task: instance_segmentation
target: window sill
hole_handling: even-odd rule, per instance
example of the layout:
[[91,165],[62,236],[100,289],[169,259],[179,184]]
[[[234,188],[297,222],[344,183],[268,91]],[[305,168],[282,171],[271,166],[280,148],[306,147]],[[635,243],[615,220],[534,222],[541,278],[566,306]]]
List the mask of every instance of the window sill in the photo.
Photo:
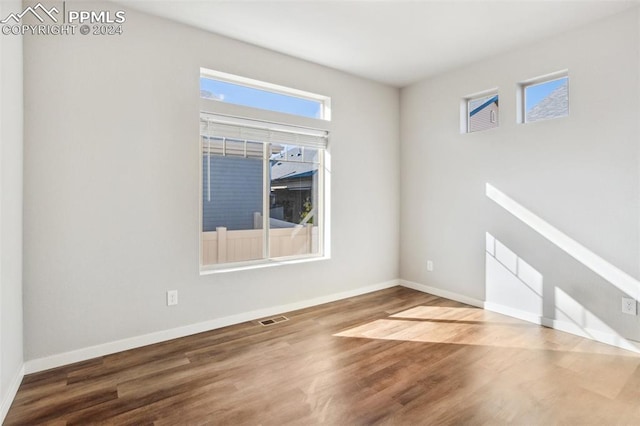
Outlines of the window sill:
[[327,256],[310,256],[308,257],[303,257],[272,259],[261,260],[245,262],[240,262],[218,265],[209,265],[200,267],[200,276],[233,272],[257,269],[279,266],[328,260],[331,258]]

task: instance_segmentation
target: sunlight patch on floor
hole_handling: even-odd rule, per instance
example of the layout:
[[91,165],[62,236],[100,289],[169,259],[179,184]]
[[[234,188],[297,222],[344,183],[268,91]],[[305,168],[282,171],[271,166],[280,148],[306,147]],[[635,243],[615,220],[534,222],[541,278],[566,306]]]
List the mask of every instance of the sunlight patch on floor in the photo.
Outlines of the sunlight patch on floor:
[[640,355],[618,348],[533,324],[503,315],[476,308],[428,306],[418,306],[392,315],[388,318],[375,320],[338,333],[333,336],[432,343],[469,345],[536,350],[545,350],[622,356],[640,359]]

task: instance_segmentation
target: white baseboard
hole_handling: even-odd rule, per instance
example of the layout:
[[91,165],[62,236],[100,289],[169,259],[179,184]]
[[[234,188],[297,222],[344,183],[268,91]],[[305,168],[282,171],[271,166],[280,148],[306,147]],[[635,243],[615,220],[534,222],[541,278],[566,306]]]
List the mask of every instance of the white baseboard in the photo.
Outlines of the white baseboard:
[[631,351],[636,353],[640,353],[640,342],[624,338],[616,334],[588,328],[582,328],[573,323],[565,321],[543,318],[543,325],[557,330],[583,337],[616,347]]
[[487,310],[505,315],[526,321],[532,323],[540,325],[546,325],[544,322],[544,318],[538,315],[528,312],[502,305],[490,302],[485,302],[484,307]]
[[399,280],[400,285],[426,293],[467,304],[512,317],[572,334],[602,343],[634,352],[640,353],[640,342],[624,338],[616,334],[582,327],[570,322],[546,318],[535,314],[506,306],[489,302],[486,302],[448,291],[422,284],[404,280]]
[[508,307],[503,305],[487,302],[485,302],[485,309],[502,314],[520,319],[536,324],[542,325],[560,331],[575,335],[602,343],[634,352],[640,353],[640,342],[636,342],[632,340],[624,338],[614,333],[582,327],[576,324],[571,322],[547,318],[531,313]]
[[480,300],[456,293],[449,291],[414,282],[400,279],[398,283],[402,286],[426,293],[463,303],[481,308],[484,308],[484,302]]
[[144,346],[212,330],[244,322],[306,308],[368,293],[400,285],[398,279],[384,282],[347,291],[319,297],[289,304],[270,307],[212,320],[115,341],[27,361],[24,368],[24,374],[30,374],[65,365]]
[[0,424],[4,424],[3,423],[14,400],[25,374],[25,368],[24,363],[19,369],[10,384],[4,396],[3,395],[0,407]]
[[405,280],[392,280],[343,292],[342,292],[284,305],[280,305],[171,329],[133,337],[27,361],[12,384],[11,391],[2,402],[2,415],[6,414],[24,375],[38,372],[53,368],[148,345],[216,329],[231,325],[319,305],[392,287],[399,285],[419,291],[503,314],[618,347],[640,353],[640,342],[634,342],[616,335],[595,330],[584,330],[571,323],[539,317],[533,314],[504,306],[486,302],[453,292]]

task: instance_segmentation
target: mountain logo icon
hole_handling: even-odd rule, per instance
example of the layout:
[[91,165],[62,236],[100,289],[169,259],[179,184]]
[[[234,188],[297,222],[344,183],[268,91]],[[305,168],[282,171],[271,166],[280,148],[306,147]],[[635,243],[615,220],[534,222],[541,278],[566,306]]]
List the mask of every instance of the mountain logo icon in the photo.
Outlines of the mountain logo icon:
[[29,13],[30,13],[34,16],[42,23],[45,21],[44,17],[49,17],[54,23],[58,22],[56,17],[53,15],[59,13],[59,10],[55,7],[48,9],[40,3],[33,7],[31,6],[26,7],[21,13],[13,13],[9,14],[6,18],[0,21],[1,24],[4,24],[12,20],[19,23],[22,18]]

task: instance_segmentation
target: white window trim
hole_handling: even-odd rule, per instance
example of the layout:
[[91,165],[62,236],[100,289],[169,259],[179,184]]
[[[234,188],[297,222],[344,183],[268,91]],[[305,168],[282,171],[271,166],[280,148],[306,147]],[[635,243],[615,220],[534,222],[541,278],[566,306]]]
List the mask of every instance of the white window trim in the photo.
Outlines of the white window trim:
[[[233,84],[249,87],[254,89],[263,90],[289,96],[297,97],[303,99],[316,101],[322,104],[321,115],[320,120],[331,121],[331,98],[327,96],[317,94],[301,90],[278,85],[222,72],[204,68],[200,68],[200,77],[209,78]],[[211,100],[214,102],[219,102],[224,103],[224,101]],[[252,107],[247,108],[258,109]]]
[[[518,82],[517,85],[516,95],[517,115],[516,119],[518,124],[532,124],[549,120],[539,120],[532,122],[526,121],[526,89],[529,87],[558,80],[569,77],[569,70],[567,69],[562,70],[536,77]],[[569,101],[567,116],[557,117],[555,118],[561,118],[569,116],[570,112],[570,102]],[[570,98],[570,84],[568,80],[567,84],[568,96]]]
[[269,259],[258,261],[246,262],[228,263],[223,269],[222,265],[211,265],[201,267],[200,275],[209,275],[243,271],[267,268],[278,266],[290,265],[327,260],[331,260],[331,256],[326,255],[310,255],[307,257],[298,257],[288,260],[284,258],[278,259]]
[[297,124],[291,124],[260,119],[256,119],[228,114],[223,114],[205,111],[201,111],[201,119],[208,119],[216,122],[220,124],[227,124],[233,126],[252,128],[259,131],[261,130],[266,132],[270,131],[288,133],[294,133],[321,138],[327,138],[329,131],[325,129],[305,126]]

